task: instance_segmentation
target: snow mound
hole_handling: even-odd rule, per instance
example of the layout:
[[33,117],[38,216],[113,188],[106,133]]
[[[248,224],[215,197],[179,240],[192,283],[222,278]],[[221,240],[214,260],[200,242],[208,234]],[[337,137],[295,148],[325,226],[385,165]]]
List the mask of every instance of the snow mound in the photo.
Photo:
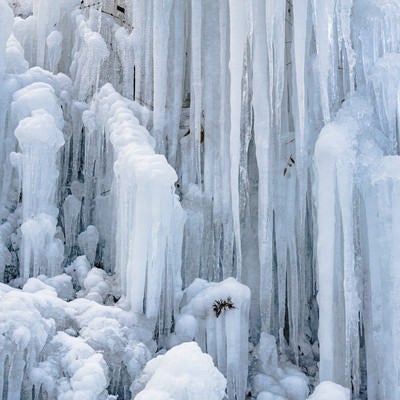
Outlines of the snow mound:
[[146,366],[141,377],[132,389],[133,393],[137,393],[137,389],[141,386],[146,386],[133,398],[137,400],[221,400],[225,397],[225,392],[226,380],[214,365],[212,359],[209,355],[203,353],[198,345],[193,342],[188,342],[172,348],[168,352],[149,361]]
[[350,400],[350,390],[330,381],[324,381],[319,384],[316,388],[312,395],[307,400]]

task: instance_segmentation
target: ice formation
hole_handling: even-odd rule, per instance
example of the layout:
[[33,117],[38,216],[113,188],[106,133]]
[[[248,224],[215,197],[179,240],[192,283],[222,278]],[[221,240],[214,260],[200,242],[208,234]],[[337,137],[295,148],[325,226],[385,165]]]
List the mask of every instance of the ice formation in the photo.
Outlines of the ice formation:
[[18,121],[15,133],[21,153],[11,153],[12,160],[19,170],[21,182],[21,190],[24,197],[22,205],[22,216],[23,222],[21,226],[22,236],[21,250],[22,254],[22,266],[20,275],[25,278],[43,273],[53,276],[61,272],[60,266],[63,258],[63,244],[60,239],[55,239],[58,210],[55,203],[58,176],[57,163],[57,154],[64,142],[62,130],[64,123],[61,110],[51,86],[44,83],[33,83],[14,93],[13,100],[11,107],[13,120]]
[[[399,315],[398,233],[400,73],[400,4],[398,0],[102,0],[0,0],[0,300],[0,399],[35,398],[130,399],[141,383],[139,398],[182,396],[178,377],[171,377],[169,358],[176,356],[182,364],[194,357],[211,381],[209,397],[222,398],[225,382],[194,342],[210,355],[225,378],[228,400],[260,399],[306,400],[309,386],[316,389],[309,399],[340,398],[395,400],[400,399],[400,322]],[[181,379],[194,387],[193,399],[201,389],[186,375]],[[157,387],[164,379],[170,380],[168,388]]]
[[[196,340],[202,349],[212,356],[218,368],[227,377],[227,391],[229,399],[244,398],[247,385],[248,365],[248,328],[250,297],[250,291],[248,287],[239,283],[233,278],[229,278],[219,283],[209,283],[200,279],[195,280],[187,289],[184,294],[185,298],[181,312],[181,315],[176,324],[176,334],[187,340]],[[232,305],[221,306],[224,301]]]

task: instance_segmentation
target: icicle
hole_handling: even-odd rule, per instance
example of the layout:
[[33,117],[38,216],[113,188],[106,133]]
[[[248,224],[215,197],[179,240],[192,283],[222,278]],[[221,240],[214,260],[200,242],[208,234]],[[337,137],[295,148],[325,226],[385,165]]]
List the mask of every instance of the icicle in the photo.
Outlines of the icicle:
[[[168,143],[168,153],[167,158],[169,163],[175,168],[177,167],[178,152],[179,140],[180,138],[178,134],[180,127],[182,108],[187,105],[182,103],[184,87],[185,61],[185,41],[181,39],[185,37],[185,14],[189,2],[182,0],[176,0],[173,4],[173,8],[171,12],[172,16],[172,26],[170,34],[172,44],[171,53],[169,53],[168,69],[172,72],[170,79],[168,90],[170,94],[170,101],[167,101],[167,108],[170,111],[167,113],[168,121],[167,132],[175,132],[171,135],[167,133]],[[168,107],[168,102],[171,105]]]
[[271,146],[270,148],[270,133],[271,129],[270,112],[270,102],[268,94],[270,89],[269,84],[267,64],[267,55],[265,43],[267,42],[266,31],[266,22],[265,17],[266,13],[264,1],[259,0],[253,0],[254,31],[253,36],[254,55],[253,66],[254,75],[253,80],[254,133],[255,139],[257,160],[259,175],[258,196],[258,231],[260,274],[260,308],[262,325],[262,329],[267,332],[271,332],[272,304],[273,283],[272,266],[272,220],[269,175]]
[[240,140],[242,93],[242,79],[243,73],[244,51],[247,34],[247,3],[242,0],[230,0],[230,59],[229,63],[230,73],[230,151],[231,173],[231,188],[232,210],[234,229],[237,270],[237,277],[240,281],[242,272],[240,221],[239,188]]
[[334,58],[334,51],[333,47],[335,46],[334,39],[334,20],[335,0],[326,0],[323,4],[317,0],[313,0],[315,34],[318,59],[321,105],[323,117],[325,123],[329,122],[331,118],[331,106],[332,102],[331,97],[331,83],[333,86],[336,82],[333,80]]
[[158,149],[164,153],[167,147],[164,129],[165,129],[166,119],[167,82],[167,64],[168,56],[170,31],[169,22],[173,0],[152,0],[153,6],[153,60],[154,82],[154,102],[153,135],[156,137]]
[[195,170],[196,175],[192,179],[192,183],[201,183],[201,158],[200,154],[201,134],[202,128],[204,133],[204,126],[202,127],[202,111],[203,107],[202,102],[202,45],[202,3],[196,0],[192,0],[191,5],[191,80],[190,103],[190,132],[192,132],[193,137],[191,141],[193,147],[192,154],[194,158]]

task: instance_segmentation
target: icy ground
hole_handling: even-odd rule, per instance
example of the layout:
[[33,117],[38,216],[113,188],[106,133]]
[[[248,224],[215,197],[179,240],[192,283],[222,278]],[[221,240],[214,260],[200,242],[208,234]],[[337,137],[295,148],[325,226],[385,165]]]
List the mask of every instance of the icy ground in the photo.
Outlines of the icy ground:
[[206,400],[400,400],[400,245],[400,0],[0,0],[0,400]]

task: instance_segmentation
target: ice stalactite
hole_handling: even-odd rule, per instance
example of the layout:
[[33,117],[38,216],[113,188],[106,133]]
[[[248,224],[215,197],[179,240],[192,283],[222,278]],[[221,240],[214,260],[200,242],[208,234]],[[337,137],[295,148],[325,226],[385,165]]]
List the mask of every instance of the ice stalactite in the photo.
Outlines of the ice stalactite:
[[191,178],[194,183],[201,183],[201,162],[200,147],[202,124],[202,78],[202,55],[201,51],[202,41],[202,14],[203,12],[201,3],[192,0],[191,5],[191,68],[190,72],[191,76],[190,82],[191,82],[190,98],[191,104],[190,110],[191,114],[190,123],[190,131],[193,136],[191,154],[194,160],[194,174]]
[[63,244],[60,240],[55,238],[58,212],[55,201],[58,174],[57,165],[57,153],[64,143],[64,138],[61,130],[64,123],[61,110],[52,87],[43,83],[37,83],[28,86],[15,93],[12,108],[15,120],[19,122],[15,130],[21,153],[12,153],[14,165],[19,168],[23,200],[22,205],[22,213],[23,223],[21,227],[22,235],[22,265],[21,275],[25,278],[43,273],[50,275],[54,275],[59,272],[63,257]]
[[[348,117],[330,125],[325,126],[320,135],[316,148],[316,162],[318,177],[318,241],[317,256],[319,283],[319,290],[318,299],[320,314],[319,336],[321,353],[320,376],[321,380],[332,380],[349,386],[350,367],[351,359],[357,363],[357,354],[350,354],[351,342],[358,337],[358,315],[360,311],[360,300],[357,290],[357,282],[355,272],[354,247],[353,240],[353,190],[354,168],[356,153],[353,147],[354,136],[360,129],[357,122]],[[344,317],[340,323],[332,310],[336,307]],[[346,352],[338,352],[337,349],[345,347]]]
[[272,287],[273,283],[272,266],[272,218],[270,206],[270,192],[269,175],[267,172],[270,167],[271,146],[269,133],[271,128],[270,111],[270,104],[268,80],[267,57],[267,48],[263,44],[267,41],[266,30],[266,6],[264,2],[257,0],[253,0],[252,16],[254,16],[253,35],[254,39],[253,46],[253,83],[254,87],[252,101],[254,113],[254,139],[256,147],[256,152],[258,171],[258,216],[257,220],[258,226],[258,243],[260,268],[263,272],[260,276],[260,310],[262,329],[268,332],[271,328],[272,302],[273,292]]
[[231,184],[232,212],[234,229],[237,271],[237,276],[240,281],[241,278],[242,261],[241,252],[240,218],[239,189],[240,142],[241,115],[242,93],[242,82],[244,58],[244,52],[246,44],[247,34],[248,3],[244,1],[231,0],[229,4],[230,18],[230,58],[229,62],[230,74],[230,150],[231,176]]
[[167,63],[169,46],[167,44],[169,40],[170,30],[169,21],[173,0],[153,0],[153,48],[154,98],[153,102],[154,108],[153,129],[153,133],[157,141],[157,145],[160,150],[166,148],[165,137],[166,111],[167,89],[167,82],[162,71],[167,69],[168,65]]

